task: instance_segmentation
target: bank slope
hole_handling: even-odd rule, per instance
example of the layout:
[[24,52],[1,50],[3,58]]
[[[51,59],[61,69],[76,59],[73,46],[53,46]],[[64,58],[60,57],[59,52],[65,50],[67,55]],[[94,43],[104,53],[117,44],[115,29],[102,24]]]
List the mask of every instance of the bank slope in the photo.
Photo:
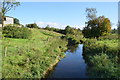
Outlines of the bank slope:
[[63,54],[66,49],[67,41],[61,39],[62,34],[61,34],[54,32],[41,29],[31,29],[31,38],[29,39],[22,39],[4,38],[3,40],[3,44],[2,42],[3,48],[3,53],[2,51],[3,57],[2,76],[4,78],[39,78],[44,77],[44,73],[45,73],[47,69],[55,63],[57,58],[61,58],[59,57],[65,55]]

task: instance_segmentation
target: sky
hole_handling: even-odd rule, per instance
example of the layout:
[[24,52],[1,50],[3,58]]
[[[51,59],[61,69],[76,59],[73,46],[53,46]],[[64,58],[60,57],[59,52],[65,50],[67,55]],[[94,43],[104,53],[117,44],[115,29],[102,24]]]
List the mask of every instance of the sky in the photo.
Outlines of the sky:
[[21,24],[28,24],[36,22],[39,27],[46,27],[48,25],[52,26],[50,27],[60,28],[64,29],[67,25],[78,28],[83,29],[84,25],[85,27],[85,22],[87,21],[86,17],[86,13],[85,12],[86,8],[96,8],[97,12],[97,16],[103,16],[103,15],[107,18],[109,18],[112,24],[112,28],[117,28],[118,16],[118,2],[21,2],[21,5],[15,8],[17,9],[13,10],[12,10],[5,15],[10,16],[11,16],[19,19]]

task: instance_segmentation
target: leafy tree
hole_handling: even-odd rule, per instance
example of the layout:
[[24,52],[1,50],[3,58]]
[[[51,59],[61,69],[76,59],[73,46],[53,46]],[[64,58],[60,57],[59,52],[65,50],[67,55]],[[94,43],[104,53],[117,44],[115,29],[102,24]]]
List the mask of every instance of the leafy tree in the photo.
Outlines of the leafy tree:
[[97,14],[96,8],[86,8],[86,10],[87,16],[85,16],[89,19],[87,20],[92,20],[96,18],[96,12]]
[[70,27],[71,26],[66,26],[65,31],[66,35],[69,34],[73,34],[74,36],[75,32],[75,29]]
[[14,24],[16,24],[20,25],[20,23],[18,19],[16,18],[14,18]]
[[105,16],[101,16],[97,18],[89,21],[88,22],[87,26],[83,29],[83,33],[85,37],[89,38],[92,37],[96,37],[108,35],[111,30],[111,24],[109,19],[104,17]]
[[0,8],[1,6],[2,14],[2,28],[4,24],[4,22],[3,24],[5,14],[9,11],[14,8],[15,10],[15,6],[16,7],[20,5],[20,2],[16,2],[15,0],[2,0],[1,4]]
[[39,28],[36,23],[32,23],[34,24],[27,24],[26,27],[31,28]]

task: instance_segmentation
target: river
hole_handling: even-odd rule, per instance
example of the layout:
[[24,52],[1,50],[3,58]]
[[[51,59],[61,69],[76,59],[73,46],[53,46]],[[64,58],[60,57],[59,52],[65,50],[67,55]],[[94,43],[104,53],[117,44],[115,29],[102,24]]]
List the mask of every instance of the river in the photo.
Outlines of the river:
[[48,76],[48,78],[88,78],[87,74],[85,73],[87,73],[86,69],[87,65],[86,65],[82,55],[83,49],[83,44],[79,44],[77,48],[72,52],[70,51],[72,50],[68,50],[65,52],[66,56],[65,58],[61,59],[61,60],[50,73]]

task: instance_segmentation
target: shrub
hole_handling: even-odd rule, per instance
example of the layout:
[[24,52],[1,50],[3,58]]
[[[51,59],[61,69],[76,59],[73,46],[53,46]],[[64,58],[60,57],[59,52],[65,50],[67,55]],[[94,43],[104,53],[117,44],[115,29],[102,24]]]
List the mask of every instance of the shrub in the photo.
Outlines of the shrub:
[[14,25],[8,25],[4,27],[3,30],[4,37],[11,38],[20,38],[25,39],[30,37],[30,33],[31,33],[29,29],[24,27],[19,28],[21,27],[17,27]]
[[118,73],[119,74],[117,70],[118,70],[118,66],[117,68],[116,66],[111,60],[110,58],[109,60],[109,56],[103,53],[102,54],[93,56],[92,58],[92,55],[90,61],[93,65],[92,70],[91,68],[90,73],[93,72],[91,73],[95,75],[92,76],[96,77],[103,78],[115,78],[119,77]]
[[39,28],[36,23],[32,23],[34,24],[27,24],[26,27],[31,28]]
[[16,24],[20,25],[19,19],[15,18],[14,19],[14,24]]

